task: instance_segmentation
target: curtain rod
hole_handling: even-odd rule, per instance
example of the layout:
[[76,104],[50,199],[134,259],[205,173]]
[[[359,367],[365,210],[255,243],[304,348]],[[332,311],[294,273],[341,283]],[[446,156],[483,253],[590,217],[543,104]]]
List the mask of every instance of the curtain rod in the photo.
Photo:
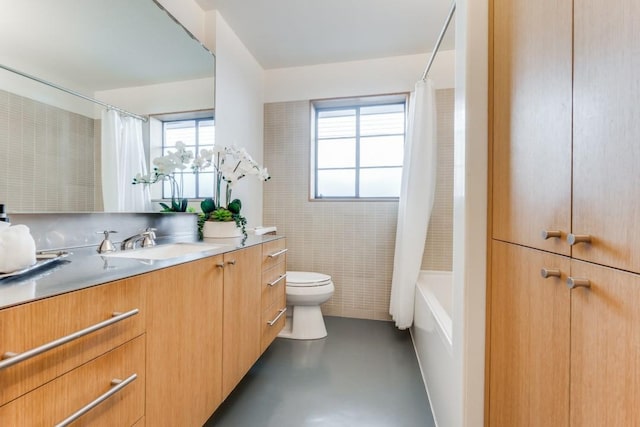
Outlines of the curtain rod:
[[123,114],[146,122],[148,118],[132,113],[120,108],[98,100],[87,96],[73,90],[65,88],[56,84],[50,82],[7,66],[0,63],[0,68],[4,69],[8,71],[22,76],[59,90],[86,100]]
[[442,41],[450,23],[455,11],[456,7],[456,2],[457,1],[453,0],[450,10],[443,27],[439,35],[432,53],[421,79],[423,81],[425,81],[439,49]]

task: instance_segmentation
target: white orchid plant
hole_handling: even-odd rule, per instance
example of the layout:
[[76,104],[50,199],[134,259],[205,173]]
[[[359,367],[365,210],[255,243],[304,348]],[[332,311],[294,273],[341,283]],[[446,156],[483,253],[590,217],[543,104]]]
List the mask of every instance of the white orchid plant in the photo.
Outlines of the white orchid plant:
[[[234,185],[246,176],[255,175],[260,181],[266,181],[270,179],[267,169],[259,165],[244,148],[215,146],[211,149],[203,149],[198,157],[194,157],[193,152],[186,149],[186,145],[179,140],[175,145],[176,150],[153,160],[153,171],[148,175],[137,174],[132,183],[149,185],[162,181],[169,181],[171,186],[171,205],[160,203],[164,211],[179,212],[186,212],[188,200],[183,197],[183,173],[179,174],[180,183],[176,178],[176,174],[190,168],[194,173],[213,168],[214,184],[214,194],[212,198],[207,198],[201,202],[200,227],[205,220],[220,221],[235,221],[245,234],[246,219],[240,214],[241,206],[241,201],[237,199],[232,200],[231,196]],[[223,202],[223,182],[225,185]]]
[[132,184],[144,184],[148,185],[163,181],[169,181],[171,190],[171,205],[160,203],[164,211],[171,212],[183,212],[187,211],[188,200],[183,197],[183,191],[184,185],[182,172],[179,176],[180,184],[176,178],[176,171],[185,171],[194,160],[194,155],[192,151],[186,149],[186,145],[182,141],[177,141],[175,146],[176,150],[173,152],[169,151],[166,155],[155,158],[152,162],[154,166],[151,173],[144,175],[138,173],[133,179]]
[[[253,175],[263,182],[271,179],[267,169],[259,165],[244,148],[214,146],[211,150],[203,149],[193,162],[192,168],[195,173],[212,167],[214,178],[214,193],[213,198],[204,199],[201,205],[203,213],[201,220],[222,221],[235,221],[237,226],[241,228],[245,234],[246,219],[240,213],[242,205],[239,199],[231,199],[232,191],[235,184],[245,177]],[[225,185],[223,202],[223,182]]]

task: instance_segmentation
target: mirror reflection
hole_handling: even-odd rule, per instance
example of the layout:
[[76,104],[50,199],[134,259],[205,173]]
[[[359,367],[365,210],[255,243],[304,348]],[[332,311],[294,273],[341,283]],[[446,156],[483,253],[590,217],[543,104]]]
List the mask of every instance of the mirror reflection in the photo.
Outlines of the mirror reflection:
[[[194,112],[213,114],[215,57],[152,0],[60,0],[53,2],[42,0],[0,0],[3,12],[0,16],[0,64],[13,68],[141,116]],[[104,107],[4,70],[0,71],[0,199],[9,212],[103,211],[101,141]],[[150,152],[148,121],[143,127],[145,152]]]

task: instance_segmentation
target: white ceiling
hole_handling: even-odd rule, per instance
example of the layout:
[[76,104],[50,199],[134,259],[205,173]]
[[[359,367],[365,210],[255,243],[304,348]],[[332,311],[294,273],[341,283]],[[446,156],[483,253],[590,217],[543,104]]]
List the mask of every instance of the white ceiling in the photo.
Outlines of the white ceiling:
[[[217,0],[196,0],[205,11],[217,9],[252,54],[265,69],[279,68],[358,60],[431,52],[450,8],[450,0]],[[452,22],[441,48],[447,51],[454,48],[454,34]]]

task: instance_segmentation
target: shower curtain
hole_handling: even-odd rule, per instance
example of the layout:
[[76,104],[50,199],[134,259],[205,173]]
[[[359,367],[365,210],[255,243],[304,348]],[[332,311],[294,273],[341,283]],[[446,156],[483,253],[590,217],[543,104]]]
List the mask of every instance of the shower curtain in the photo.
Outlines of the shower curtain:
[[102,183],[104,212],[138,212],[151,210],[151,200],[148,185],[132,185],[133,178],[139,173],[145,175],[147,171],[142,135],[142,120],[127,116],[123,116],[113,110],[105,110],[102,114],[101,148],[102,160]]
[[409,125],[404,154],[404,161],[398,215],[390,307],[390,313],[399,329],[406,329],[413,324],[415,288],[420,270],[424,247],[435,194],[437,155],[435,94],[431,80],[417,82],[411,101],[409,111]]

